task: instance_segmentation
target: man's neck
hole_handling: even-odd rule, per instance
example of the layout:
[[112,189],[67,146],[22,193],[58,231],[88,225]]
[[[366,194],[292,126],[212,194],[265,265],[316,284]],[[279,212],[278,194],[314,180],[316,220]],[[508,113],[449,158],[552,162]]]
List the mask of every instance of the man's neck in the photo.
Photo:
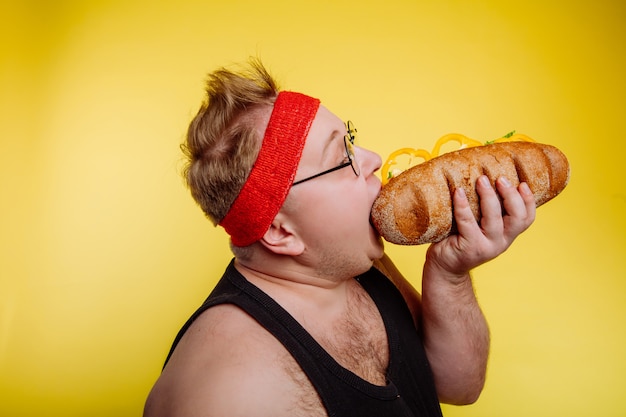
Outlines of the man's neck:
[[285,265],[281,269],[275,268],[271,271],[265,271],[247,263],[236,260],[235,267],[246,279],[266,293],[293,315],[305,317],[311,314],[318,314],[322,312],[330,314],[337,313],[344,309],[346,304],[347,292],[353,280],[349,278],[335,280],[325,277],[316,276],[314,272],[301,266]]

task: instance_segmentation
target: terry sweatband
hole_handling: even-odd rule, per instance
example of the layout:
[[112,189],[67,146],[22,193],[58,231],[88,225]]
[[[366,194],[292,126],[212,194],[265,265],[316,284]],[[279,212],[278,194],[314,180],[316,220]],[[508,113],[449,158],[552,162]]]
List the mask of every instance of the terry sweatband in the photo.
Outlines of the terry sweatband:
[[305,142],[307,136],[320,104],[320,100],[295,92],[284,91],[279,93],[276,99],[257,159],[241,191],[220,223],[230,236],[233,244],[241,247],[250,245],[263,237],[283,204],[294,180]]

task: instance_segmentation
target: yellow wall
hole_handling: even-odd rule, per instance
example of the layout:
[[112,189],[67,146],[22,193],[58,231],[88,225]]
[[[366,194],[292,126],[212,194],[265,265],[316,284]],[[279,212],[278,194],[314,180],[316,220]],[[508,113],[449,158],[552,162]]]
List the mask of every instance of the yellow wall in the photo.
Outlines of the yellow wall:
[[[206,71],[258,54],[288,88],[313,94],[343,118],[351,118],[359,128],[361,143],[385,156],[399,146],[429,147],[443,134],[456,131],[478,139],[492,139],[513,129],[562,148],[572,163],[571,183],[561,196],[539,210],[537,222],[506,254],[475,272],[478,295],[492,326],[493,346],[486,390],[477,404],[467,407],[444,407],[445,416],[622,416],[626,414],[626,329],[626,192],[624,181],[626,94],[626,7],[621,1],[533,0],[507,5],[502,1],[415,0],[207,1],[3,1],[0,6],[2,46],[0,57],[0,416],[138,416],[176,330],[211,288],[230,257],[222,230],[214,229],[195,206],[178,176],[180,158],[177,146],[200,101]],[[401,268],[418,284],[424,249],[387,246]]]

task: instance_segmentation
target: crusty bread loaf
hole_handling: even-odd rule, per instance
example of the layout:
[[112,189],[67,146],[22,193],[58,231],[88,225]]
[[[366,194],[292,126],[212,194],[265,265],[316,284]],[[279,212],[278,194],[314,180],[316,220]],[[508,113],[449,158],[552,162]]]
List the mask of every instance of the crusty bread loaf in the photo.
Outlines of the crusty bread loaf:
[[414,245],[437,242],[455,232],[452,205],[452,195],[459,186],[465,190],[472,210],[477,220],[480,220],[479,198],[475,189],[476,180],[483,174],[487,175],[493,185],[500,176],[506,177],[515,187],[524,181],[528,184],[535,197],[537,207],[558,195],[565,187],[569,180],[569,164],[564,154],[553,146],[531,142],[504,142],[463,149],[441,155],[411,168],[392,179],[383,188],[372,209],[372,222],[383,238],[389,242],[404,245]]

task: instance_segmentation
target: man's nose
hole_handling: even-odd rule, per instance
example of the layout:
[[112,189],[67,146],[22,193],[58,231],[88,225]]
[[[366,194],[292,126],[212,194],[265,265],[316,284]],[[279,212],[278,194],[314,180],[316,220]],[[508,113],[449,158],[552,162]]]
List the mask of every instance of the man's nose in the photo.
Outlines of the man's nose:
[[368,176],[371,175],[380,169],[382,165],[382,161],[381,156],[374,152],[360,147],[356,147],[357,161],[360,161],[360,168],[361,172]]

